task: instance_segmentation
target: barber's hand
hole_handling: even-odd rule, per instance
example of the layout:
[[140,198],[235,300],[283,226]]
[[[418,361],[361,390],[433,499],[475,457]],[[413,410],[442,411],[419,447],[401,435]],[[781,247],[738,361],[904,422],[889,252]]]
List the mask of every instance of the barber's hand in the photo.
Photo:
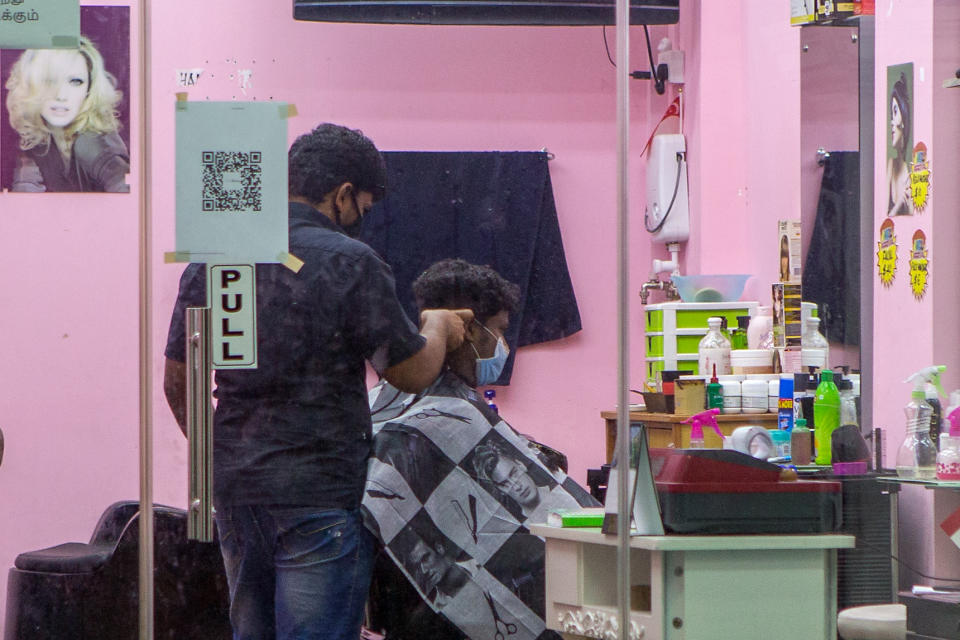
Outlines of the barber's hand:
[[474,317],[472,311],[468,309],[455,310],[439,309],[428,309],[421,312],[420,318],[421,322],[421,329],[431,325],[444,332],[446,339],[446,348],[448,352],[459,348],[464,340],[466,324],[472,321]]

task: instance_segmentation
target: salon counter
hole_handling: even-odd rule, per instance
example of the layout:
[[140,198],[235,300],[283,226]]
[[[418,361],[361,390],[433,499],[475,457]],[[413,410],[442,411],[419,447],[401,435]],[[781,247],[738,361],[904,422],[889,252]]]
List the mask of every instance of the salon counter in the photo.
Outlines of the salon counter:
[[[841,534],[785,535],[641,536],[631,537],[631,628],[629,636],[632,640],[672,640],[706,638],[737,638],[795,640],[836,637],[837,591],[837,549],[854,547],[854,536]],[[603,638],[617,623],[617,537],[605,535],[598,529],[568,529],[533,524],[530,531],[546,539],[546,625],[571,637]]]

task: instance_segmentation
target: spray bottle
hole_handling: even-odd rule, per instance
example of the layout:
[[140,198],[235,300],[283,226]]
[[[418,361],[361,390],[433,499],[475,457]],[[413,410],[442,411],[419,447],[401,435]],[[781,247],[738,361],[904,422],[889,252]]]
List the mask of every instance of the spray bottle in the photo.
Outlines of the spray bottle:
[[955,409],[960,408],[960,390],[953,390],[949,396],[949,403],[944,412],[944,417],[942,424],[941,433],[947,435],[948,435],[950,424],[948,417]]
[[703,426],[711,427],[716,434],[723,440],[725,436],[719,428],[716,417],[721,411],[717,408],[712,408],[694,415],[682,422],[691,424],[690,437],[690,449],[701,449],[705,448],[704,443]]
[[914,385],[910,401],[904,408],[907,419],[906,436],[897,453],[896,468],[898,476],[903,478],[924,479],[933,479],[936,474],[937,451],[930,437],[930,421],[933,409],[926,400],[925,385],[930,381],[942,393],[939,376],[946,369],[942,364],[919,370],[904,381]]
[[[938,480],[953,481],[960,481],[960,406],[948,413],[946,420],[949,424],[949,435],[945,434],[941,435],[941,449],[937,456],[936,476]],[[952,392],[951,399],[956,392]]]

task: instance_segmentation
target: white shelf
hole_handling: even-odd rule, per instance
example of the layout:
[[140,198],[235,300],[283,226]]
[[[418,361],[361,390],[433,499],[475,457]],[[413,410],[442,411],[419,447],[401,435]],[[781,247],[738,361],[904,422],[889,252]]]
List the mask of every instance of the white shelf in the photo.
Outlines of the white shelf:
[[[657,536],[631,536],[631,548],[662,551],[756,550],[799,549],[822,549],[851,548],[855,547],[855,536],[843,534],[758,534],[754,535],[679,535]],[[530,525],[531,532],[541,537],[559,539],[582,543],[614,546],[618,544],[618,536],[603,534],[599,528],[565,528],[549,526],[550,525]]]

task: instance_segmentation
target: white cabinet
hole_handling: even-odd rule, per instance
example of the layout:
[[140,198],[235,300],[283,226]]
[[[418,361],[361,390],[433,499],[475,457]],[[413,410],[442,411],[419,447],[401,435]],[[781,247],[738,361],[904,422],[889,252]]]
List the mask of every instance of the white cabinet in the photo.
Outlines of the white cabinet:
[[[854,547],[854,536],[840,534],[788,535],[683,536],[639,536],[631,539],[631,640],[809,640],[836,638],[836,549]],[[581,636],[606,640],[617,638],[617,538],[593,529],[565,529],[534,524],[532,532],[546,539],[546,625],[573,638]]]

